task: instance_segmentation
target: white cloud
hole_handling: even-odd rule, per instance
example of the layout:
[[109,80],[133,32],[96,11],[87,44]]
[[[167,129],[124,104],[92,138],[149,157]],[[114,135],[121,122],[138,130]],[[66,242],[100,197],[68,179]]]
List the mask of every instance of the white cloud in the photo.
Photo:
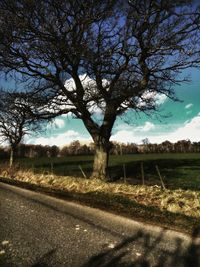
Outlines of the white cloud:
[[[87,107],[90,112],[96,115],[102,114],[102,113],[104,109],[105,103],[103,99],[101,101],[99,100],[98,106],[96,103],[93,99],[97,99],[96,98],[99,94],[99,90],[98,92],[96,81],[88,76],[87,74],[82,74],[84,75],[80,75],[79,77],[84,88],[84,100],[88,100]],[[76,87],[73,77],[65,81],[65,86],[67,90],[71,92],[75,95],[77,94]],[[109,87],[109,81],[105,79],[103,79],[102,82],[102,86],[107,90]],[[70,103],[71,105],[73,104],[71,103]]]
[[62,129],[65,125],[64,116],[62,120],[62,116],[61,116],[55,119],[51,122],[48,124],[47,125],[47,130],[49,130]]
[[186,109],[190,109],[190,108],[194,106],[192,105],[194,104],[190,103],[186,105],[185,108]]
[[84,143],[90,142],[91,140],[90,138],[86,138],[81,135],[80,133],[73,130],[68,130],[67,132],[53,136],[47,137],[43,137],[35,138],[34,140],[30,140],[30,138],[26,143],[36,144],[47,145],[51,145],[49,146],[55,145],[61,147],[72,142],[73,141],[78,140]]
[[57,118],[56,118],[54,122],[54,124],[56,127],[57,128],[63,128],[65,125],[65,123],[63,119]]
[[174,142],[180,140],[185,139],[189,139],[192,141],[199,141],[200,139],[200,113],[197,113],[199,114],[190,120],[185,122],[185,124],[177,129],[172,133],[169,135],[169,139]]
[[111,136],[111,141],[115,141],[123,143],[134,142],[132,143],[137,143],[138,141],[138,140],[134,134],[134,132],[127,130],[119,130],[119,131],[115,133],[115,134]]
[[167,100],[167,96],[163,94],[157,94],[155,98],[156,100],[156,104],[159,105],[165,104],[163,103]]
[[[156,125],[149,123],[151,122],[147,122],[142,126],[136,127],[132,126],[124,127],[124,129],[120,126],[117,131],[111,138],[111,140],[121,142],[128,143],[126,142],[141,143],[141,139],[147,138],[149,139],[151,143],[160,143],[166,140],[168,140],[171,142],[177,142],[178,140],[189,139],[194,142],[195,141],[199,141],[200,139],[200,112],[199,114],[190,120],[187,120],[182,126],[178,125],[174,125],[174,130],[170,132],[169,131],[166,127],[166,125]],[[169,125],[168,129],[169,128],[172,128],[173,125]],[[166,131],[164,130],[162,129],[166,129]]]
[[167,96],[166,95],[155,92],[150,91],[146,91],[146,93],[145,91],[141,97],[141,99],[139,99],[138,107],[150,106],[155,105],[159,106],[163,104],[167,100]]
[[137,143],[141,143],[141,140],[147,137],[148,137],[149,132],[155,129],[155,125],[152,123],[148,121],[147,121],[141,126],[136,126],[124,125],[124,124],[117,127],[118,131],[113,135],[112,134],[111,140],[125,143],[130,142]]
[[[92,88],[94,92],[97,92],[96,87],[97,89],[97,85],[95,80],[91,78],[85,73],[86,74],[79,75],[79,77],[83,86],[85,89],[89,88],[91,92],[91,90]],[[67,89],[67,90],[72,92],[76,90],[76,86],[73,78],[71,78],[65,81],[65,86]],[[109,87],[109,81],[106,79],[102,79],[102,84],[105,88]]]
[[[80,75],[79,77],[84,88],[85,87],[95,87],[96,85],[95,81],[88,76],[87,74],[82,74],[84,75]],[[73,78],[71,78],[67,80],[66,79],[65,86],[67,90],[72,92],[76,90],[76,86]]]
[[141,126],[140,129],[145,132],[147,132],[151,130],[155,129],[155,125],[153,123],[146,121],[148,122],[145,122],[144,126]]
[[124,131],[140,132],[145,132],[143,131],[147,132],[151,130],[155,129],[155,125],[151,122],[147,121],[142,125],[138,126],[130,125],[126,123],[122,123],[114,128],[118,131],[122,131],[126,130]]
[[[194,142],[200,140],[200,111],[199,114],[190,120],[185,121],[184,125],[176,124],[166,125],[160,124],[156,125],[148,121],[146,121],[143,125],[139,126],[133,126],[125,124],[121,124],[115,128],[116,132],[111,137],[111,141],[115,141],[125,143],[130,143],[130,142],[134,143],[141,144],[144,138],[148,138],[151,143],[160,143],[168,139],[171,142],[175,142],[179,140],[188,139]],[[69,130],[63,133],[48,137],[43,137],[35,138],[31,139],[27,137],[27,142],[25,143],[48,145],[53,145],[62,146],[70,143],[75,140],[79,140],[82,143],[88,143],[92,141],[92,139],[89,135],[87,136],[83,136],[82,133],[72,130]],[[172,129],[171,131],[168,129]]]
[[[97,84],[95,80],[91,78],[86,74],[81,74],[83,75],[79,75],[80,80],[84,88],[84,100],[88,100],[87,105],[88,110],[95,115],[102,115],[103,112],[104,114],[105,106],[105,102],[103,99],[99,99],[99,102],[97,106],[96,102],[92,99],[96,99],[97,96],[99,96],[99,92],[97,88]],[[167,97],[165,94],[161,94],[153,91],[146,91],[138,101],[138,107],[143,107],[147,105],[150,106],[155,105],[159,106],[163,104],[167,99]],[[66,80],[64,85],[68,91],[73,93],[75,95],[77,94],[76,85],[73,78],[69,78],[71,79]],[[64,109],[68,109],[75,108],[73,104],[70,100],[66,98],[66,96],[61,95],[57,98],[63,102],[63,103],[60,108]],[[110,83],[107,79],[103,79],[102,82],[102,86],[106,89],[104,90],[109,90]],[[122,105],[122,106],[126,106],[126,100]],[[56,107],[56,103],[53,107],[54,108]]]

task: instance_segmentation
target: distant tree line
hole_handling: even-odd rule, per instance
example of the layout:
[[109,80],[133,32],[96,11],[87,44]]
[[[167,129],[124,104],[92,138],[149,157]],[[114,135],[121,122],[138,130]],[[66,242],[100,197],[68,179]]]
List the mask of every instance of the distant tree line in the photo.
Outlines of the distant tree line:
[[[148,139],[144,139],[142,145],[138,145],[134,143],[124,143],[112,142],[111,154],[117,155],[130,154],[136,154],[159,153],[200,153],[200,142],[192,142],[189,140],[181,140],[174,143],[169,141],[165,141],[159,144],[155,143],[153,144],[148,141]],[[61,148],[55,145],[51,146],[45,145],[47,146],[28,144],[20,144],[17,149],[16,156],[21,158],[26,157],[26,158],[47,157],[64,157],[70,155],[93,155],[95,151],[94,143],[86,144],[81,144],[78,140],[72,142],[68,145],[66,145]],[[8,147],[0,147],[0,158],[8,158],[10,152]]]

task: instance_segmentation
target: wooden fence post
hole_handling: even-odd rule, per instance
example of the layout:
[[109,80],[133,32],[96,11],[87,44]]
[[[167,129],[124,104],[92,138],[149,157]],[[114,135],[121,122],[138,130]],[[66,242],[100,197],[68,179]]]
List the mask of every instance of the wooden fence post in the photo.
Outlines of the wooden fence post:
[[156,164],[156,169],[161,182],[162,187],[165,191],[166,188],[162,177],[159,170],[158,166]]
[[142,185],[146,184],[145,183],[144,178],[144,169],[143,162],[141,162],[141,171],[142,181]]
[[126,183],[126,177],[127,179],[126,174],[126,168],[124,163],[123,165],[123,169],[124,179],[124,183]]
[[87,177],[83,170],[81,166],[79,164],[79,168],[84,178],[88,178]]

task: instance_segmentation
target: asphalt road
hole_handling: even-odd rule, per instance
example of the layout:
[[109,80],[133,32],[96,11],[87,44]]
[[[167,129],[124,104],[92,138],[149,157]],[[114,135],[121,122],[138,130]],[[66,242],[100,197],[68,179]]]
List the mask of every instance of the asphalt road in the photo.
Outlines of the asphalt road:
[[135,266],[139,267],[156,266],[187,266],[200,267],[200,244],[199,240],[195,239],[195,235],[191,238],[179,233],[140,223],[96,209],[91,208],[31,191],[0,183],[0,267],[48,267],[67,266],[74,267],[78,266],[85,267],[96,266],[94,267],[123,266],[128,267]]

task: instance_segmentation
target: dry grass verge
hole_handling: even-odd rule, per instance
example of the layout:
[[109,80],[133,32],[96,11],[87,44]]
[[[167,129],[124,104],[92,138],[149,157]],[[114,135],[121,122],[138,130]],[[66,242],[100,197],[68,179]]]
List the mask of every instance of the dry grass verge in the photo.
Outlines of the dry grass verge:
[[2,181],[9,181],[6,177],[10,177],[13,182],[20,182],[38,186],[42,188],[47,188],[53,192],[57,191],[66,193],[79,201],[84,202],[92,206],[96,206],[122,213],[128,216],[130,215],[140,219],[157,224],[163,224],[168,227],[191,232],[194,227],[200,227],[199,219],[200,217],[200,191],[182,190],[163,190],[161,187],[157,186],[130,185],[122,183],[108,183],[98,180],[92,180],[80,178],[76,178],[67,176],[56,176],[49,174],[35,174],[31,171],[23,171],[15,169],[9,172],[6,170],[1,170]]

